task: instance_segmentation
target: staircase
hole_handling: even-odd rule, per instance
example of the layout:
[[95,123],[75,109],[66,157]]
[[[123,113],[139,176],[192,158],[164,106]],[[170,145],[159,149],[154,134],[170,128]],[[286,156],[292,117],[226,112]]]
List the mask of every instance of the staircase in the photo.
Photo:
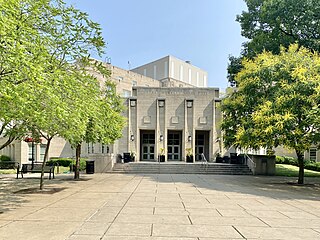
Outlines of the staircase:
[[120,163],[116,163],[113,168],[112,173],[129,173],[136,174],[134,173],[155,174],[209,174],[232,175],[253,175],[247,165],[217,163],[200,164],[202,163],[159,163],[155,162],[151,163],[141,162],[134,162],[130,163],[126,163],[124,164]]

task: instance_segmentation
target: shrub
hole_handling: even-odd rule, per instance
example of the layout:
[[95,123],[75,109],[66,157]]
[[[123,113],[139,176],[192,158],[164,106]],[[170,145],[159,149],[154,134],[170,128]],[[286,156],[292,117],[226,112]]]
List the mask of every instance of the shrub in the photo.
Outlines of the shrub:
[[[75,165],[75,159],[67,158],[52,158],[46,163],[49,165],[56,165],[58,164],[59,166],[70,167],[71,165]],[[80,160],[80,171],[82,171],[86,169],[86,159],[82,158]]]
[[[276,164],[287,164],[291,165],[298,166],[298,160],[294,158],[285,156],[276,156]],[[320,162],[315,162],[307,160],[306,161],[305,159],[304,164],[305,169],[316,171],[319,171],[320,173]]]
[[276,156],[276,164],[288,164],[296,166],[298,165],[298,163],[297,159],[293,158],[294,157],[282,156]]
[[316,171],[319,171],[320,173],[320,162],[310,162],[306,164],[305,165],[305,169]]
[[4,155],[0,155],[0,162],[6,162],[11,161],[11,158],[8,156]]

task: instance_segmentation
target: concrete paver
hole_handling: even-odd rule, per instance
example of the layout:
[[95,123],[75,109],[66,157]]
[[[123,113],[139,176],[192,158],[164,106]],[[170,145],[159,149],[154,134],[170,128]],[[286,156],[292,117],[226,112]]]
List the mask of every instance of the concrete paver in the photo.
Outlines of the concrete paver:
[[0,239],[12,240],[19,239],[30,240],[134,240],[172,240],[253,239],[320,239],[320,179],[314,178],[306,180],[316,183],[313,187],[288,185],[284,182],[296,180],[291,178],[273,177],[194,175],[181,174],[177,175],[163,174],[103,174],[83,175],[81,181],[73,181],[71,175],[61,174],[55,179],[50,181],[46,180],[46,190],[55,189],[52,193],[38,193],[28,194],[15,192],[22,189],[37,188],[40,180],[35,178],[36,174],[27,174],[24,179],[15,179],[14,175],[0,176]]

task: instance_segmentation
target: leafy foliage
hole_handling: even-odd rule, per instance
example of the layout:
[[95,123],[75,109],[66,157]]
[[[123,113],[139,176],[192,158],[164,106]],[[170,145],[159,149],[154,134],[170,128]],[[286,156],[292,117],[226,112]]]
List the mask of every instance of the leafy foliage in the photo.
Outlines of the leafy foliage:
[[318,144],[320,141],[320,126],[319,122],[320,104],[320,59],[318,54],[310,51],[303,47],[299,48],[297,44],[289,46],[288,50],[282,48],[279,55],[274,55],[269,52],[264,52],[252,60],[246,59],[242,62],[243,66],[242,70],[236,77],[239,88],[223,101],[224,120],[222,124],[222,128],[225,132],[224,141],[227,146],[233,145],[237,147],[257,149],[263,147],[268,149],[282,145],[295,150],[297,154],[299,162],[299,166],[303,168],[303,152],[311,147],[312,144]]
[[[0,0],[0,134],[8,137],[8,141],[0,147],[3,148],[15,139],[23,139],[24,136],[29,135],[36,139],[45,138],[47,143],[43,166],[47,160],[51,141],[53,137],[58,135],[66,139],[74,146],[78,146],[86,139],[110,143],[120,136],[124,122],[120,114],[121,110],[120,101],[113,88],[109,88],[108,78],[110,73],[101,62],[95,61],[89,58],[92,52],[100,56],[104,53],[105,43],[102,37],[100,25],[90,20],[87,14],[67,5],[61,0],[41,0],[37,1],[27,0]],[[100,83],[96,77],[96,72],[106,78],[106,86]],[[40,189],[43,184],[43,173],[41,174]],[[77,167],[79,167],[80,151],[77,158]]]
[[228,77],[230,83],[235,84],[234,76],[241,70],[238,65],[243,58],[252,58],[266,50],[275,54],[280,54],[280,45],[287,48],[291,44],[298,43],[299,45],[318,52],[320,51],[320,2],[316,0],[299,1],[295,0],[245,0],[248,10],[237,16],[237,20],[240,24],[242,29],[241,34],[249,40],[243,44],[243,52],[239,58],[233,57],[229,58]]

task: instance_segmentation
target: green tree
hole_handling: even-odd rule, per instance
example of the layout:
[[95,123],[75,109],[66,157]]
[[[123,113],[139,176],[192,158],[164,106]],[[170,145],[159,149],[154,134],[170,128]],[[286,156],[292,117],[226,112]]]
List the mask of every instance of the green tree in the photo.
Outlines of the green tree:
[[[101,99],[99,82],[88,70],[97,72],[108,77],[109,71],[99,62],[89,60],[92,52],[101,56],[104,52],[105,42],[103,41],[100,25],[90,20],[87,14],[76,9],[72,6],[68,6],[61,0],[41,0],[37,1],[27,0],[0,0],[0,103],[1,107],[0,114],[0,133],[8,137],[8,141],[0,147],[5,147],[13,140],[32,133],[36,139],[41,136],[47,140],[47,147],[43,167],[47,159],[51,140],[54,136],[59,135],[73,142],[78,138],[86,134],[88,121],[93,115],[91,109],[96,109],[97,102]],[[43,188],[43,171],[39,187]]]
[[76,72],[83,72],[89,67],[98,71],[103,74],[107,74],[107,70],[99,63],[90,61],[90,53],[93,52],[101,56],[103,52],[105,45],[99,24],[90,20],[87,14],[78,10],[71,6],[67,6],[62,0],[41,0],[37,1],[27,0],[0,0],[0,103],[1,107],[0,114],[0,134],[8,137],[8,139],[4,144],[0,146],[0,149],[10,144],[13,140],[21,137],[26,131],[24,119],[31,115],[36,115],[32,111],[36,111],[36,109],[28,108],[29,103],[34,99],[32,95],[28,94],[29,86],[37,87],[40,93],[42,86],[38,84],[38,80],[44,78],[48,81],[53,81],[53,76],[60,72],[67,77],[72,75]]
[[251,60],[246,59],[242,62],[243,68],[236,77],[238,88],[223,101],[222,109],[224,113],[224,119],[222,124],[222,128],[224,132],[224,141],[227,146],[232,146],[257,149],[261,147],[271,148],[281,145],[295,150],[298,157],[299,169],[299,176],[298,183],[302,184],[304,180],[304,152],[310,148],[312,144],[319,144],[320,140],[320,126],[319,122],[320,104],[320,58],[318,53],[313,53],[302,46],[299,50],[297,43],[290,46],[288,50],[281,48],[279,55],[274,55],[269,52],[264,52]]
[[[320,2],[316,0],[296,1],[298,0],[245,0],[248,10],[237,16],[237,20],[241,26],[241,34],[249,40],[243,44],[243,51],[239,59],[243,59],[245,57],[252,58],[265,50],[277,55],[280,51],[280,46],[288,47],[290,44],[297,43],[301,46],[320,52]],[[242,69],[236,66],[238,66],[239,61],[235,61],[233,56],[229,60],[228,75],[228,79],[231,84],[235,84],[234,76]]]
[[79,134],[79,132],[72,132],[75,134],[70,136],[72,137],[67,139],[71,142],[72,146],[76,149],[76,166],[74,178],[79,180],[79,170],[81,150],[81,144],[84,142],[89,142],[106,144],[110,144],[122,136],[122,132],[123,128],[126,124],[125,119],[121,114],[124,109],[123,103],[120,97],[116,94],[115,85],[109,81],[106,81],[104,85],[101,89],[101,93],[96,101],[91,105],[91,109],[83,113],[87,115],[86,130],[84,134]]

